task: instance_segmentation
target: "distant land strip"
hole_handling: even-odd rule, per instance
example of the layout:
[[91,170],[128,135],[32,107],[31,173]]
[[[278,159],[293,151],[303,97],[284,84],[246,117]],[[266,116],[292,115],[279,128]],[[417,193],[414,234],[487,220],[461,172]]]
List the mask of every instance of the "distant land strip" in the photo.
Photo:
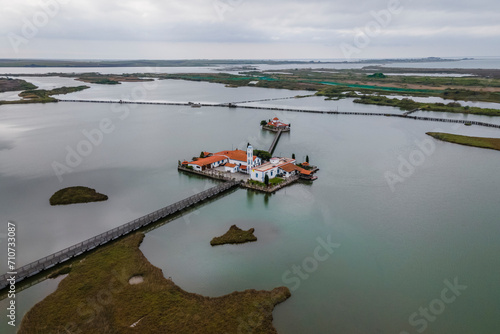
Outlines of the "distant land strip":
[[473,137],[453,134],[436,132],[427,132],[426,134],[436,139],[447,142],[461,145],[474,147],[487,149],[500,150],[500,138]]

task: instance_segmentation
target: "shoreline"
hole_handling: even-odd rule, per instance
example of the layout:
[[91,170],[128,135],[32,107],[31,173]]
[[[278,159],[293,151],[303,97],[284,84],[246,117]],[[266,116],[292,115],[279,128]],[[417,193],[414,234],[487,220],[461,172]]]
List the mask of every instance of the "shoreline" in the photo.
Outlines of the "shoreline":
[[[254,333],[276,333],[272,320],[272,312],[275,306],[287,300],[292,295],[287,287],[279,287],[269,291],[246,290],[238,291],[219,297],[206,297],[199,294],[187,292],[163,276],[162,270],[152,265],[138,248],[145,236],[143,233],[136,233],[100,249],[74,264],[70,273],[60,283],[56,291],[31,308],[22,320],[18,334],[25,334],[41,331],[51,332],[70,328],[79,329],[81,333],[95,333],[103,330],[103,326],[108,330],[124,333],[134,333],[144,331],[149,333],[186,332],[203,334],[208,333],[235,332],[241,325],[241,319],[260,319],[244,324]],[[104,293],[109,295],[108,299],[97,298],[94,311],[90,313],[82,310],[90,308],[88,297],[99,296]],[[138,276],[142,276],[142,282],[131,284],[130,279]],[[59,311],[52,312],[55,306]],[[64,304],[64,308],[59,307]]]

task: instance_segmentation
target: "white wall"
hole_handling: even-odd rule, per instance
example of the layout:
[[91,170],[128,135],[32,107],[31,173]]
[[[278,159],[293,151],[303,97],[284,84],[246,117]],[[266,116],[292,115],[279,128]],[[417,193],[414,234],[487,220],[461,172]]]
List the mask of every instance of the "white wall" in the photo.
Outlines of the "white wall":
[[270,179],[274,178],[277,176],[278,172],[278,167],[271,169],[264,172],[257,171],[253,171],[251,174],[251,179],[256,180],[262,182],[264,182],[265,176],[267,174],[269,178]]

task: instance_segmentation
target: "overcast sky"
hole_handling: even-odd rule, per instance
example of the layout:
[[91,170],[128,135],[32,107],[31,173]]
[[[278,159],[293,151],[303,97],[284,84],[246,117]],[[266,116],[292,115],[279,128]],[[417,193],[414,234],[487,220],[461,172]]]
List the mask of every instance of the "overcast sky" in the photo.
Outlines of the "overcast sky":
[[317,0],[82,0],[0,0],[0,58],[109,59],[170,59],[227,58],[306,59],[407,57],[428,57],[500,56],[500,0],[494,0],[359,0],[345,1]]

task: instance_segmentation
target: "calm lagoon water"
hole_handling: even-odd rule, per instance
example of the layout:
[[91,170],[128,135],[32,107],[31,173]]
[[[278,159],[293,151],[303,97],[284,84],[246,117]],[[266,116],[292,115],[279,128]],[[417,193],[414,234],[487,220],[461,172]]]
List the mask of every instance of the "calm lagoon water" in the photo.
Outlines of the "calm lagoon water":
[[202,82],[193,82],[181,80],[156,80],[153,82],[127,82],[111,87],[103,85],[93,85],[91,89],[87,89],[82,91],[59,96],[58,98],[64,100],[70,100],[74,99],[83,100],[109,100],[169,102],[184,102],[213,103],[236,102],[274,98],[278,98],[293,97],[297,95],[311,95],[311,92],[305,91],[295,91],[250,87],[228,88],[221,84]]
[[389,63],[382,65],[388,67],[393,67],[426,68],[459,68],[474,69],[478,68],[485,69],[500,69],[500,57],[474,57],[474,59],[453,61],[431,62],[400,63]]
[[[259,129],[260,120],[277,116],[293,124],[291,133],[282,136],[275,153],[289,156],[294,152],[300,161],[308,154],[312,163],[320,166],[319,179],[312,184],[299,183],[270,196],[239,189],[148,233],[141,247],[146,257],[185,290],[211,296],[217,296],[244,289],[269,289],[284,285],[294,288],[291,298],[276,308],[273,321],[279,333],[418,333],[408,320],[409,316],[439,298],[447,280],[457,279],[466,289],[429,324],[425,333],[494,333],[500,326],[500,260],[498,191],[500,178],[495,177],[500,161],[500,153],[434,141],[424,132],[438,130],[468,135],[498,136],[498,130],[485,128],[382,117],[340,116],[209,107],[197,108],[146,105],[128,106],[61,102],[56,104],[0,106],[0,219],[4,222],[11,220],[18,223],[18,263],[23,265],[212,186],[218,182],[181,174],[176,171],[177,160],[192,158],[202,150],[213,151],[246,146],[248,141],[258,148],[266,149],[274,136]],[[223,102],[298,95],[295,91],[258,89],[250,87],[234,89],[215,84],[166,81],[147,94],[146,99]],[[103,118],[110,118],[114,128],[92,152],[59,181],[51,166],[54,161],[64,162],[69,148],[75,149],[85,137],[81,131],[96,129]],[[58,189],[73,185],[89,186],[110,196],[105,202],[51,208],[47,200]],[[246,229],[254,227],[259,241],[245,245],[210,247],[209,240],[227,230],[232,223]],[[391,189],[385,176],[387,172],[398,173],[402,159],[418,156],[419,144],[427,140],[434,149],[416,167]],[[18,294],[18,317],[56,288],[57,281],[48,280]],[[275,106],[299,104],[316,107],[359,111],[359,106],[345,101],[325,101],[321,98],[272,101]],[[73,94],[75,99],[90,97],[93,90],[100,98],[117,99],[143,84],[130,83],[111,87],[96,87]],[[313,267],[306,267],[320,242],[317,238],[339,244],[328,258]],[[295,266],[310,268],[305,279],[289,272]],[[395,112],[391,107],[363,106],[368,109]],[[2,320],[0,333],[14,332]],[[1,261],[0,270],[5,271],[5,262]],[[0,233],[5,233],[5,224],[1,224]],[[7,307],[4,299],[0,308]]]

